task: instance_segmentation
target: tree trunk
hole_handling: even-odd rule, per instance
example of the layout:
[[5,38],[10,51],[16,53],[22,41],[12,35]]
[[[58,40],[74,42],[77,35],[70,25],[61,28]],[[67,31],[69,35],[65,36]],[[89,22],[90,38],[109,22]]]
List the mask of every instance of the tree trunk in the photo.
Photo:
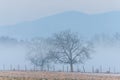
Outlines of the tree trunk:
[[73,72],[73,63],[70,63],[70,71]]

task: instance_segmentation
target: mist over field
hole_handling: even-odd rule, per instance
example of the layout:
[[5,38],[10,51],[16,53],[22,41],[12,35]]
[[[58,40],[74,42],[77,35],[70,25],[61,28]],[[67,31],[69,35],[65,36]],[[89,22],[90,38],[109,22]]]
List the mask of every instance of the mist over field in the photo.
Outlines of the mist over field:
[[[111,69],[111,71],[120,71],[119,67],[120,67],[119,61],[120,51],[120,45],[119,26],[119,21],[118,23],[119,17],[119,12],[115,12],[95,15],[90,15],[82,14],[79,12],[75,12],[69,11],[71,12],[67,12],[56,15],[51,16],[38,20],[30,22],[27,22],[11,26],[1,26],[0,29],[0,36],[1,34],[0,43],[0,55],[1,53],[0,60],[0,69],[3,69],[3,65],[5,65],[7,70],[8,69],[9,69],[11,65],[16,68],[19,64],[23,69],[25,65],[27,65],[30,67],[33,66],[26,57],[28,54],[28,49],[26,45],[28,42],[35,38],[46,38],[52,36],[52,34],[58,32],[62,30],[66,30],[66,29],[76,32],[86,40],[91,40],[94,45],[94,50],[92,54],[91,55],[91,59],[86,62],[85,64],[79,64],[75,66],[76,71],[78,67],[83,71],[82,66],[84,65],[87,72],[88,71],[92,71],[92,69],[93,65],[95,69],[99,69],[101,65],[102,66],[102,70],[106,72],[110,67]],[[63,68],[63,66],[57,66],[58,68],[58,70]],[[117,13],[117,17],[116,15]]]
[[0,0],[0,80],[120,80],[120,0]]
[[14,69],[15,66],[15,68],[19,65],[23,65],[20,67],[22,67],[27,64],[26,57],[27,48],[25,47],[26,46],[21,43],[17,42],[17,40],[10,40],[14,38],[6,38],[2,37],[1,39],[0,37],[0,55],[1,53],[0,60],[1,58],[0,63],[1,63],[0,66],[1,71],[2,70],[4,65],[7,70],[10,69],[11,64],[12,65]]
[[[93,65],[95,69],[100,69],[101,65],[103,71],[108,71],[110,67],[112,72],[114,72],[114,71],[118,72],[120,71],[119,67],[120,67],[119,61],[120,51],[120,43],[119,39],[116,38],[112,36],[108,38],[107,38],[103,36],[99,36],[98,34],[99,38],[98,40],[94,35],[94,38],[90,40],[95,43],[94,44],[94,50],[92,54],[91,55],[91,59],[84,63],[84,64],[80,64],[74,65],[76,71],[79,68],[82,72],[83,70],[83,65],[84,65],[84,66],[87,72],[88,71],[92,71],[92,69]],[[1,37],[0,40],[0,55],[1,53],[0,60],[0,69],[4,69],[3,68],[4,65],[6,69],[9,70],[11,65],[12,65],[12,68],[17,68],[18,66],[19,65],[21,69],[24,69],[25,65],[30,69],[32,67],[33,69],[33,66],[27,58],[28,54],[28,50],[29,51],[27,46],[27,42],[8,37]],[[63,69],[63,65],[57,64],[57,66],[56,66],[58,70],[62,70]],[[64,65],[64,66],[66,70],[67,65]],[[53,66],[52,64],[51,66]]]

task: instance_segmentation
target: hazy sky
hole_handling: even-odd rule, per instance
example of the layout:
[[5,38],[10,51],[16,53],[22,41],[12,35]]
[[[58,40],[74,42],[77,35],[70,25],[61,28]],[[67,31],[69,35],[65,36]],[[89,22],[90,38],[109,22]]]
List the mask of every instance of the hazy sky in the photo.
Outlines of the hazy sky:
[[29,21],[39,19],[42,17],[43,17],[51,15],[62,12],[67,11],[73,10],[78,11],[85,13],[90,14],[102,13],[112,11],[119,11],[120,9],[120,0],[0,0],[0,25],[10,25],[20,23],[25,21]]

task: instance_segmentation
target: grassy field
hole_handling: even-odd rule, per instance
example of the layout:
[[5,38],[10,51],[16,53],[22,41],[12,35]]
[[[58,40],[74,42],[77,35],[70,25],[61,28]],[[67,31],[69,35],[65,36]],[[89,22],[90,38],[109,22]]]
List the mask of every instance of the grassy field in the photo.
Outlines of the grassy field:
[[20,71],[1,71],[0,74],[0,80],[120,80],[120,75],[116,74],[117,75],[113,74],[99,74],[85,73],[71,73],[63,72],[65,73],[61,72],[32,72],[28,71],[26,72],[22,71],[24,72]]

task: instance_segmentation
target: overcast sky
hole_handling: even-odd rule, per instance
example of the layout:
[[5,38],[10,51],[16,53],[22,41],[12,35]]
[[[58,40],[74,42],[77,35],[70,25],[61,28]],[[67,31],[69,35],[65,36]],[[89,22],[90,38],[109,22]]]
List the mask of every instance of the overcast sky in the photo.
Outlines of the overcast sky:
[[76,10],[74,11],[79,11],[83,13],[91,14],[102,13],[112,11],[119,11],[120,9],[120,0],[0,0],[0,25],[10,25],[20,23],[26,21],[30,21],[34,20],[39,19],[42,17],[43,17],[67,11]]

